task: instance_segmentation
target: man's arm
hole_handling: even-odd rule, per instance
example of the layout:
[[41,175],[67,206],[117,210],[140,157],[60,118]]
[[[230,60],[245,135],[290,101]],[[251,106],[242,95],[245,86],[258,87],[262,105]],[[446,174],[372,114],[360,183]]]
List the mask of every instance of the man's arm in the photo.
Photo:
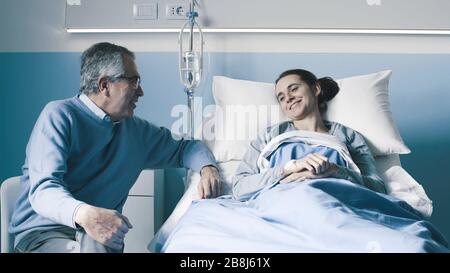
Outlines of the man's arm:
[[36,123],[30,138],[27,148],[27,155],[30,187],[29,196],[29,200],[34,210],[39,214],[57,223],[75,228],[74,213],[83,202],[76,200],[68,190],[67,186],[63,179],[67,169],[66,163],[69,151],[69,135],[70,131],[68,118],[58,109],[54,103],[50,103],[43,110]]
[[42,112],[33,130],[27,149],[27,153],[30,182],[29,200],[34,210],[39,214],[54,221],[54,222],[74,228],[82,227],[95,240],[112,248],[121,249],[123,245],[123,239],[131,225],[126,217],[115,211],[91,206],[74,198],[68,189],[68,185],[64,182],[64,175],[67,171],[67,161],[70,150],[70,124],[67,115],[53,104],[49,104]]
[[186,140],[182,138],[176,140],[169,129],[162,127],[158,127],[145,121],[144,128],[144,138],[143,147],[148,147],[145,159],[145,168],[149,168],[153,169],[158,168],[188,168],[200,173],[202,168],[209,165],[217,167],[215,158],[205,144],[198,140]]
[[149,151],[146,157],[145,164],[145,168],[179,168],[181,167],[188,168],[200,173],[201,179],[198,188],[199,194],[201,198],[209,198],[221,195],[221,187],[219,173],[216,161],[213,155],[204,143],[198,140],[192,140],[176,139],[169,130],[163,127],[157,127],[150,123],[144,122],[144,147],[149,147]]

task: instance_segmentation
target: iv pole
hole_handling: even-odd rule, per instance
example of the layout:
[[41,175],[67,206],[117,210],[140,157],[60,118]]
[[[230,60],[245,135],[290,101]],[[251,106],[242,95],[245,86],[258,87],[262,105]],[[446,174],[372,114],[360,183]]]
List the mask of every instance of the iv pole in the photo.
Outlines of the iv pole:
[[[195,19],[199,15],[195,10],[196,0],[191,0],[190,9],[187,14],[188,20],[183,26],[180,31],[178,42],[179,42],[179,59],[180,79],[185,88],[184,89],[188,99],[189,117],[189,134],[192,140],[194,138],[194,90],[199,84],[201,80],[203,61],[203,34],[201,29]],[[183,43],[183,34],[188,27],[188,35],[189,41],[188,46],[188,50],[184,52]],[[196,52],[194,40],[194,28],[196,28],[199,35],[199,52]]]

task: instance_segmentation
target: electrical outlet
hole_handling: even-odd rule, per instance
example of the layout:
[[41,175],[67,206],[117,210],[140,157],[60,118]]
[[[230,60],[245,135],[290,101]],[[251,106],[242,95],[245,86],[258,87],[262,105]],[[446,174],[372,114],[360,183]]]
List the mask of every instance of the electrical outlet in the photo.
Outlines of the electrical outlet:
[[166,7],[166,19],[173,20],[184,20],[187,18],[186,15],[189,10],[189,4],[179,3],[181,4],[167,4]]

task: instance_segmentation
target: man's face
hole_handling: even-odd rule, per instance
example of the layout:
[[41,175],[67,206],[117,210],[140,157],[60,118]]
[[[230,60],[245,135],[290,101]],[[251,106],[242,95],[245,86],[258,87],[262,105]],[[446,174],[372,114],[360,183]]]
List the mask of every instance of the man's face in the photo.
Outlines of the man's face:
[[109,82],[108,113],[113,121],[117,121],[127,117],[131,117],[134,113],[134,108],[135,110],[138,98],[144,95],[143,91],[140,85],[140,76],[137,70],[136,64],[133,59],[126,55],[123,58],[125,71],[124,75],[117,80],[113,82]]

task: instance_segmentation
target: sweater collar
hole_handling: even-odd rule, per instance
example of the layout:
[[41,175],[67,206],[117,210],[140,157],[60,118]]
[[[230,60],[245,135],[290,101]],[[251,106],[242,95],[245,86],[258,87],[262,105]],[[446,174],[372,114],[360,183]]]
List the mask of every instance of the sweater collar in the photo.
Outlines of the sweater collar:
[[79,93],[79,98],[86,106],[86,107],[90,110],[98,117],[102,120],[110,122],[114,124],[116,124],[120,123],[120,121],[112,122],[111,117],[106,113],[91,100],[86,94],[82,93],[80,95]]

